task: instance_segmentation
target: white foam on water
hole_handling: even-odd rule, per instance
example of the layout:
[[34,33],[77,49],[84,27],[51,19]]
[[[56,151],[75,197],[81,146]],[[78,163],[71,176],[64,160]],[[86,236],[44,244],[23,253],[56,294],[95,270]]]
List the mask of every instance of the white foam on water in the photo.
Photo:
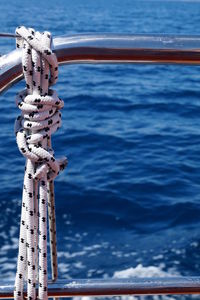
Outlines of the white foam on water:
[[69,277],[70,278],[67,273],[69,272],[70,268],[69,264],[64,263],[60,263],[59,261],[58,265],[59,273],[64,274],[65,274],[65,277]]
[[78,269],[84,269],[85,267],[81,261],[77,261],[79,262],[73,263],[73,266]]
[[142,277],[171,277],[181,275],[173,269],[171,269],[167,272],[163,270],[164,266],[164,264],[160,264],[157,268],[157,266],[151,266],[145,267],[141,264],[138,264],[134,269],[133,267],[123,270],[114,272],[113,278],[123,278]]
[[83,249],[87,251],[91,251],[102,248],[102,245],[98,244],[94,244],[90,246],[85,246]]
[[198,247],[199,245],[200,244],[196,241],[192,242],[190,245],[193,247]]
[[[165,266],[164,264],[160,264],[159,266],[148,266],[146,267],[141,264],[139,264],[135,267],[133,267],[126,269],[118,271],[115,271],[112,277],[113,278],[118,279],[123,278],[121,279],[129,278],[138,277],[136,278],[143,277],[149,277],[147,278],[156,277],[169,277],[180,276],[180,274],[177,270],[173,269],[169,269],[166,271],[164,270]],[[89,300],[106,299],[125,300],[143,300],[148,299],[144,296],[130,296],[124,295],[126,296],[104,297],[74,297],[73,300]],[[152,296],[152,300],[176,300],[177,298],[173,296],[156,296]],[[108,277],[104,276],[105,278]]]
[[159,260],[162,259],[163,260],[164,259],[164,255],[162,254],[158,254],[160,255],[156,255],[152,257],[154,261],[155,260]]
[[65,251],[60,252],[62,251],[58,252],[58,257],[60,258],[65,257],[66,259],[75,258],[73,257],[84,256],[86,253],[86,251],[70,252],[72,253]]

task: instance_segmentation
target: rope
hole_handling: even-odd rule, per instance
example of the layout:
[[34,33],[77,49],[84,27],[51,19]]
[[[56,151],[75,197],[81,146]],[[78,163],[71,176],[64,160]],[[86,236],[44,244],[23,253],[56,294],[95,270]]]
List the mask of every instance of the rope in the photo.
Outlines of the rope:
[[[51,136],[61,125],[61,114],[59,110],[63,108],[64,103],[49,86],[55,83],[58,77],[58,67],[57,58],[50,48],[51,44],[51,34],[47,32],[40,33],[29,28],[22,27],[18,27],[15,32],[20,36],[17,40],[17,47],[22,49],[22,64],[24,76],[26,83],[26,89],[19,92],[16,98],[16,103],[22,114],[16,119],[15,126],[16,139],[19,150],[26,159],[26,163],[24,179],[20,232],[19,245],[19,250],[15,283],[14,299],[19,300],[23,300],[23,288],[24,280],[27,280],[27,295],[29,300],[34,300],[37,298],[36,291],[36,285],[38,282],[38,299],[48,299],[47,290],[47,208],[49,186],[53,180],[66,165],[67,161],[65,157],[60,159],[55,159],[53,150],[51,147]],[[55,229],[55,224],[49,227]],[[55,218],[51,221],[55,223]]]

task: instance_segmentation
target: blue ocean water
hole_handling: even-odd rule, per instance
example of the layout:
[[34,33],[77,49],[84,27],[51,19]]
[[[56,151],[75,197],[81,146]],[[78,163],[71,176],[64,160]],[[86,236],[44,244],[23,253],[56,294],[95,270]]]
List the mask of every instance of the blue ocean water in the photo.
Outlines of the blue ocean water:
[[[139,65],[73,65],[60,68],[60,76],[55,88],[65,103],[62,115],[63,127],[53,138],[53,145],[57,155],[68,155],[69,166],[55,181],[59,274],[59,278],[93,278],[131,276],[199,275],[200,259],[200,237],[199,233],[200,209],[200,68],[195,66]],[[107,0],[41,1],[9,1],[1,0],[0,4],[1,32],[13,32],[18,25],[33,27],[39,31],[48,30],[55,36],[88,32],[95,33],[109,32],[114,33],[154,33],[199,34],[200,14],[200,1]],[[24,82],[20,82],[1,96],[0,107],[0,118],[1,122],[0,139],[0,280],[5,278],[12,279],[15,275],[18,240],[24,161],[17,148],[13,128],[14,121],[19,112],[15,105],[15,94],[24,87]],[[15,48],[15,41],[2,39],[0,43],[0,53],[6,53]],[[191,299],[191,296],[179,296],[178,299]],[[176,299],[173,297],[163,297],[163,299]]]

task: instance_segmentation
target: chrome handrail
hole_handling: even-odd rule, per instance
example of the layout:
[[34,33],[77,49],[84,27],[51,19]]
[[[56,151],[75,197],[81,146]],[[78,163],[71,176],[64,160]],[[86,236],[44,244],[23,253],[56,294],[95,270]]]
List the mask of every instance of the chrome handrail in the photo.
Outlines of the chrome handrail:
[[[200,65],[200,36],[186,36],[164,35],[123,35],[103,34],[99,35],[87,34],[82,35],[78,35],[59,37],[54,38],[54,51],[57,56],[59,64],[90,63],[94,64],[99,63],[155,63],[184,64],[191,64]],[[21,63],[21,50],[17,49],[10,53],[0,57],[0,93],[16,82],[23,78]]]
[[[168,277],[164,278],[141,278],[119,279],[84,279],[64,280],[60,280],[55,283],[49,283],[48,288],[48,297],[61,298],[76,296],[109,296],[132,295],[165,295],[196,294],[200,294],[200,277]],[[13,283],[6,283],[5,284],[1,283],[0,286],[0,298],[3,299],[13,298],[13,291],[14,287]],[[26,296],[26,290],[25,292],[25,298]]]

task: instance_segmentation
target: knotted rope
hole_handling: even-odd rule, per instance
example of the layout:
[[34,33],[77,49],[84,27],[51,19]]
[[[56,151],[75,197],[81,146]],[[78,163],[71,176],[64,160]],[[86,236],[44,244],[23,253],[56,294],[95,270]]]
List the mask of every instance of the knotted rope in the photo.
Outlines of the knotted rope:
[[51,182],[67,164],[67,158],[55,159],[54,152],[51,148],[51,136],[61,125],[61,114],[59,110],[63,107],[64,103],[57,95],[55,91],[48,87],[55,83],[58,77],[58,64],[55,54],[50,50],[51,42],[51,36],[49,32],[40,33],[24,27],[17,27],[16,34],[20,36],[17,39],[17,47],[22,47],[22,64],[24,76],[26,83],[26,89],[19,92],[16,98],[16,103],[22,114],[16,119],[15,128],[16,138],[19,150],[26,159],[26,163],[24,179],[20,232],[19,249],[14,296],[17,300],[23,300],[23,285],[25,278],[27,281],[27,295],[29,300],[36,300],[36,285],[38,281],[38,299],[47,299],[47,206],[49,189],[48,188],[48,182]]

